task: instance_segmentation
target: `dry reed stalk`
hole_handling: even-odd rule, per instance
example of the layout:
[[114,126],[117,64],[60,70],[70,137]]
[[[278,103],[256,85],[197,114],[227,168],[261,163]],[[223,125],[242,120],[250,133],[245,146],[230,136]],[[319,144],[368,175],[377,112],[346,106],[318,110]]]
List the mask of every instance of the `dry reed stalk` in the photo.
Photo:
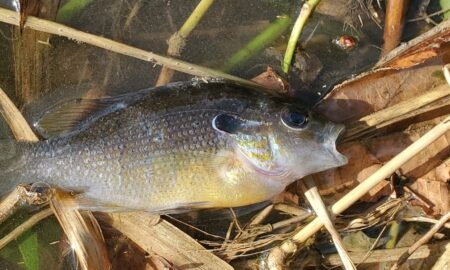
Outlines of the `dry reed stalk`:
[[344,267],[347,270],[357,270],[354,264],[350,258],[342,239],[333,224],[332,219],[328,210],[319,193],[319,191],[315,183],[313,178],[311,176],[307,176],[299,183],[303,190],[304,194],[317,216],[324,225],[327,230],[330,234],[340,257]]
[[[254,87],[261,89],[259,85],[253,82],[215,70],[193,64],[177,59],[160,56],[160,55],[130,46],[113,40],[74,29],[58,23],[30,16],[25,23],[24,27],[33,29],[39,31],[57,35],[105,49],[114,52],[159,65],[164,65],[171,69],[196,76],[207,77],[222,78],[241,84]],[[16,12],[1,8],[0,9],[0,21],[6,23],[18,26],[20,18]]]
[[162,219],[155,219],[155,216],[144,212],[131,212],[129,213],[115,213],[101,214],[101,218],[107,223],[121,232],[145,250],[149,252],[153,252],[163,257],[172,263],[177,267],[182,268],[189,265],[194,266],[199,270],[214,269],[219,269],[223,270],[232,269],[232,267],[224,261],[220,259],[202,246],[196,241],[188,236],[172,224]]
[[[431,106],[431,105],[450,96],[450,85],[441,85],[419,96],[409,99],[387,108],[366,116],[350,124],[345,135],[345,140],[347,141],[354,140],[376,129],[384,128],[385,127],[428,111],[437,109],[436,106]],[[437,104],[438,108],[448,105],[449,101],[442,104]]]
[[51,200],[51,207],[66,235],[70,243],[71,247],[75,252],[77,256],[77,259],[82,269],[86,270],[91,269],[111,269],[111,266],[102,233],[100,227],[92,213],[88,211],[82,211],[77,210],[77,206],[72,196],[56,190],[52,199]]

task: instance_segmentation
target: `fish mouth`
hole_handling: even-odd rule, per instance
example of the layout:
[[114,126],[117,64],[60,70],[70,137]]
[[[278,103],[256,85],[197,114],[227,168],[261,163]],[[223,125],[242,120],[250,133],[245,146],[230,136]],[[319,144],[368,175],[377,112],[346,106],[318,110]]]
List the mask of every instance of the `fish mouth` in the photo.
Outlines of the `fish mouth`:
[[330,136],[332,145],[332,150],[331,150],[335,159],[336,165],[336,167],[341,166],[347,164],[348,160],[346,156],[337,151],[336,146],[338,143],[342,142],[343,139],[345,134],[346,128],[343,124],[339,124],[333,123],[331,128],[330,131]]
[[337,135],[336,138],[336,144],[338,144],[342,142],[344,138],[345,132],[346,134],[346,129],[345,125],[341,124],[336,124],[336,131],[335,131]]

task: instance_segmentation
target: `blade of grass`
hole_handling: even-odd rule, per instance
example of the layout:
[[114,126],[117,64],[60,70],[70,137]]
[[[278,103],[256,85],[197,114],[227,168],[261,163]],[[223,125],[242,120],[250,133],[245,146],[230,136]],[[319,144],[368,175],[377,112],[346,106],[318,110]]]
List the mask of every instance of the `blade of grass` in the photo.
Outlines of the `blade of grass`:
[[17,240],[19,250],[22,256],[26,270],[39,270],[39,252],[37,232],[32,230],[28,231]]
[[237,52],[231,56],[231,58],[220,68],[224,72],[229,72],[235,67],[245,62],[275,41],[278,37],[282,35],[290,25],[291,20],[290,16],[285,15],[280,16],[273,22],[263,31]]

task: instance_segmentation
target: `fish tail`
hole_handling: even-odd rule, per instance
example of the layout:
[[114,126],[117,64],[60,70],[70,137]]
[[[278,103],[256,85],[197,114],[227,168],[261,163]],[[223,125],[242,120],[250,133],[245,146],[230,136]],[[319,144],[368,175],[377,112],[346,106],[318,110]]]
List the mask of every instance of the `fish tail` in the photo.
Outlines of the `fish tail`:
[[14,188],[17,184],[15,180],[14,173],[17,169],[20,158],[20,154],[18,150],[18,144],[12,140],[0,140],[0,196],[5,194]]

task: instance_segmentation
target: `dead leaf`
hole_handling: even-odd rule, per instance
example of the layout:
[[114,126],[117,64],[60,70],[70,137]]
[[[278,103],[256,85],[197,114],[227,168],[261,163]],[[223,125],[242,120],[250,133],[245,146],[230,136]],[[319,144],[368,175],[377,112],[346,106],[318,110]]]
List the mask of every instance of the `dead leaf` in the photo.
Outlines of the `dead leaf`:
[[434,214],[444,215],[450,211],[450,196],[449,183],[437,181],[434,181],[422,178],[418,178],[409,186],[414,192],[421,196],[421,198],[431,203]]
[[290,93],[289,88],[289,84],[280,76],[274,71],[272,67],[268,66],[266,71],[251,79],[253,81],[263,86],[280,94],[287,95],[291,95],[294,93]]
[[445,83],[444,78],[436,75],[441,73],[442,66],[434,64],[409,69],[399,70],[379,70],[363,74],[353,79],[336,86],[330,94],[317,106],[316,111],[334,121],[339,122],[347,123],[358,120],[359,118],[409,99],[437,85]]

